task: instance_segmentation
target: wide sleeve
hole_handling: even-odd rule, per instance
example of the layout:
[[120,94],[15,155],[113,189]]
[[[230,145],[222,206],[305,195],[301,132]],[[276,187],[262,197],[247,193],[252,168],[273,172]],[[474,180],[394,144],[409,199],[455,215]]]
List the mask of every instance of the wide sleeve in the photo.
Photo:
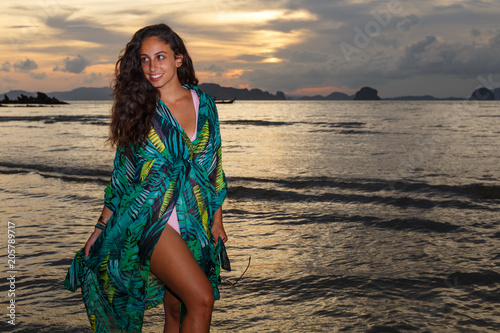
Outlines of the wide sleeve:
[[113,211],[113,212],[117,210],[122,197],[129,186],[132,182],[135,173],[134,154],[132,149],[127,150],[123,147],[117,149],[115,157],[113,170],[110,181],[104,192],[104,205]]
[[215,104],[211,98],[209,100],[210,106],[212,109],[214,120],[213,124],[214,136],[214,154],[212,164],[215,166],[209,175],[209,179],[214,189],[214,194],[212,202],[212,207],[214,212],[218,210],[222,205],[226,197],[227,193],[227,181],[222,165],[222,148],[220,131],[219,122],[217,111]]

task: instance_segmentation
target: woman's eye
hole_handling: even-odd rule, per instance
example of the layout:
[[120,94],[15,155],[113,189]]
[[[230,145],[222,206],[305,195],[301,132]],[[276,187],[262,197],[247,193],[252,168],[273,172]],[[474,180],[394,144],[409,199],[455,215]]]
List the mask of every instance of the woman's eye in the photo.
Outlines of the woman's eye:
[[148,59],[146,58],[141,58],[141,62],[147,62]]
[[164,58],[164,56],[160,55],[158,57],[159,60],[163,60]]

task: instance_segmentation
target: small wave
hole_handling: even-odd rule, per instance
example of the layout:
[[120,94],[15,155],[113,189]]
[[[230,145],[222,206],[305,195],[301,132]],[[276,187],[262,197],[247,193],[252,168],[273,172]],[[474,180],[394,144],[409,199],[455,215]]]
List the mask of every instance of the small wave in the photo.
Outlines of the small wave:
[[495,284],[500,284],[500,274],[494,271],[481,271],[479,272],[467,272],[469,273],[461,272],[456,272],[450,275],[446,278],[450,281],[453,281],[456,287],[465,286],[476,285],[487,286]]
[[343,130],[338,133],[343,134],[383,134],[383,133],[375,131],[374,132],[370,131],[362,130]]
[[107,126],[109,125],[109,116],[91,115],[57,115],[51,116],[49,115],[44,116],[0,116],[0,122],[9,122],[13,121],[30,122],[43,122],[47,124],[52,124],[62,122],[77,122],[85,124]]
[[303,125],[313,125],[318,126],[324,128],[345,128],[349,129],[354,128],[362,128],[367,124],[363,122],[292,122],[278,121],[256,120],[247,120],[243,119],[241,120],[231,120],[221,121],[221,124],[230,125],[240,125],[263,126],[284,126],[300,124]]
[[[329,187],[342,189],[357,190],[364,192],[393,191],[407,193],[438,193],[447,195],[460,196],[472,199],[500,199],[500,186],[483,184],[451,185],[438,184],[434,185],[423,182],[417,182],[397,180],[369,179],[344,178],[328,177],[308,177],[290,178],[274,179],[235,177],[234,181],[244,181],[262,183],[275,183],[290,188],[297,189],[321,187]],[[455,204],[460,206],[460,202],[456,201]]]
[[314,122],[310,124],[327,126],[333,128],[360,128],[366,125],[366,123],[362,122],[335,122],[331,123],[327,122]]
[[291,302],[295,299],[311,299],[320,295],[324,297],[337,296],[338,290],[349,290],[353,297],[357,295],[371,295],[376,298],[380,293],[386,293],[390,290],[392,295],[398,295],[410,299],[431,299],[437,296],[446,288],[460,288],[460,281],[468,282],[462,275],[475,277],[475,284],[493,284],[496,277],[498,283],[499,274],[494,272],[476,272],[474,273],[454,273],[446,276],[446,274],[429,276],[417,276],[409,278],[399,277],[386,277],[369,274],[365,275],[331,275],[311,274],[294,278],[283,279],[279,278],[254,278],[245,280],[245,288],[252,292],[263,293],[270,291],[281,294]]
[[374,226],[380,228],[384,228],[396,230],[409,230],[423,232],[432,232],[445,233],[457,231],[461,231],[461,227],[451,224],[447,222],[441,222],[424,219],[416,218],[408,218],[404,219],[398,218],[396,219],[377,221],[365,222],[365,225],[369,225]]
[[473,193],[477,198],[487,200],[495,200],[500,199],[500,186],[490,185],[478,184],[474,184],[472,185],[466,186],[466,189]]
[[111,172],[112,171],[97,169],[73,168],[69,167],[56,167],[39,164],[23,164],[23,165],[4,162],[0,162],[0,174],[19,174],[36,173],[43,177],[60,179],[65,181],[88,182],[98,182],[108,184]]
[[397,231],[412,231],[425,233],[428,232],[443,233],[458,232],[463,231],[463,228],[449,223],[417,218],[407,218],[385,219],[374,216],[364,215],[344,215],[336,213],[328,214],[300,214],[294,213],[293,215],[281,214],[276,214],[267,218],[267,224],[273,224],[269,221],[276,221],[275,224],[284,225],[302,225],[342,223],[362,223],[367,226],[371,227],[396,230]]
[[[442,199],[416,198],[414,194],[423,192],[428,195],[429,187],[424,187],[425,190],[414,188],[414,192],[405,188],[404,193],[410,193],[406,195],[402,195],[401,191],[394,190],[390,191],[388,182],[374,181],[355,179],[348,181],[330,178],[308,179],[296,179],[267,180],[247,179],[250,181],[229,186],[229,196],[233,198],[289,202],[329,202],[360,203],[375,203],[403,208],[415,208],[428,209],[436,207],[468,209],[479,209],[488,210],[493,208],[471,202],[470,199],[465,200],[453,199]],[[332,189],[326,193],[305,192],[301,189],[313,189],[317,187],[326,187]],[[274,183],[282,186],[282,188],[275,186],[260,184],[258,183]],[[345,193],[345,190],[351,190],[351,193]],[[340,191],[335,191],[337,187]]]
[[234,125],[243,125],[262,126],[283,126],[296,124],[293,122],[271,121],[259,120],[227,120],[225,121],[221,121],[221,124]]
[[379,325],[374,326],[366,331],[366,333],[398,333],[402,332],[397,328],[400,328],[406,330],[416,330],[419,328],[405,324],[403,325],[398,325],[395,327],[391,326]]

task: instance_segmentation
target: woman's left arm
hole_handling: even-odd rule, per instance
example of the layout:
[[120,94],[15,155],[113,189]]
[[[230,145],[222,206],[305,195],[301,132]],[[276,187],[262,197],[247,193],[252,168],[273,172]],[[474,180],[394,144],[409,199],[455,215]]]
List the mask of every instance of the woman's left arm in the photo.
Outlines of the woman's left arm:
[[221,207],[214,213],[213,224],[211,230],[213,236],[216,243],[219,238],[220,237],[224,243],[226,243],[228,238],[224,229],[222,215],[222,207]]

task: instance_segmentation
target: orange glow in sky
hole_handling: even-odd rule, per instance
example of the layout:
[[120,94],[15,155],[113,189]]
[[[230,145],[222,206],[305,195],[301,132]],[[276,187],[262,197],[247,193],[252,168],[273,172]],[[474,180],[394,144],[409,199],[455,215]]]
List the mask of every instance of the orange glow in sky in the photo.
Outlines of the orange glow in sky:
[[329,86],[331,87],[324,87],[306,88],[298,89],[289,93],[289,94],[294,95],[304,95],[308,96],[321,95],[325,96],[330,94],[334,92],[341,92],[349,95],[353,94],[357,91],[355,90],[344,87],[335,87]]
[[431,94],[441,97],[468,95],[479,84],[485,83],[477,77],[492,77],[491,88],[497,88],[500,77],[499,53],[500,47],[500,31],[494,27],[500,11],[496,1],[463,1],[437,0],[430,2],[357,0],[348,2],[326,1],[279,2],[227,0],[168,1],[94,0],[76,2],[68,0],[2,0],[0,7],[0,94],[14,89],[47,92],[71,90],[80,87],[108,87],[118,55],[135,31],[147,25],[162,22],[167,23],[185,40],[201,82],[211,82],[226,86],[246,86],[272,92],[282,91],[287,94],[322,95],[337,91],[352,94],[364,86],[373,86],[384,96],[420,95]]

